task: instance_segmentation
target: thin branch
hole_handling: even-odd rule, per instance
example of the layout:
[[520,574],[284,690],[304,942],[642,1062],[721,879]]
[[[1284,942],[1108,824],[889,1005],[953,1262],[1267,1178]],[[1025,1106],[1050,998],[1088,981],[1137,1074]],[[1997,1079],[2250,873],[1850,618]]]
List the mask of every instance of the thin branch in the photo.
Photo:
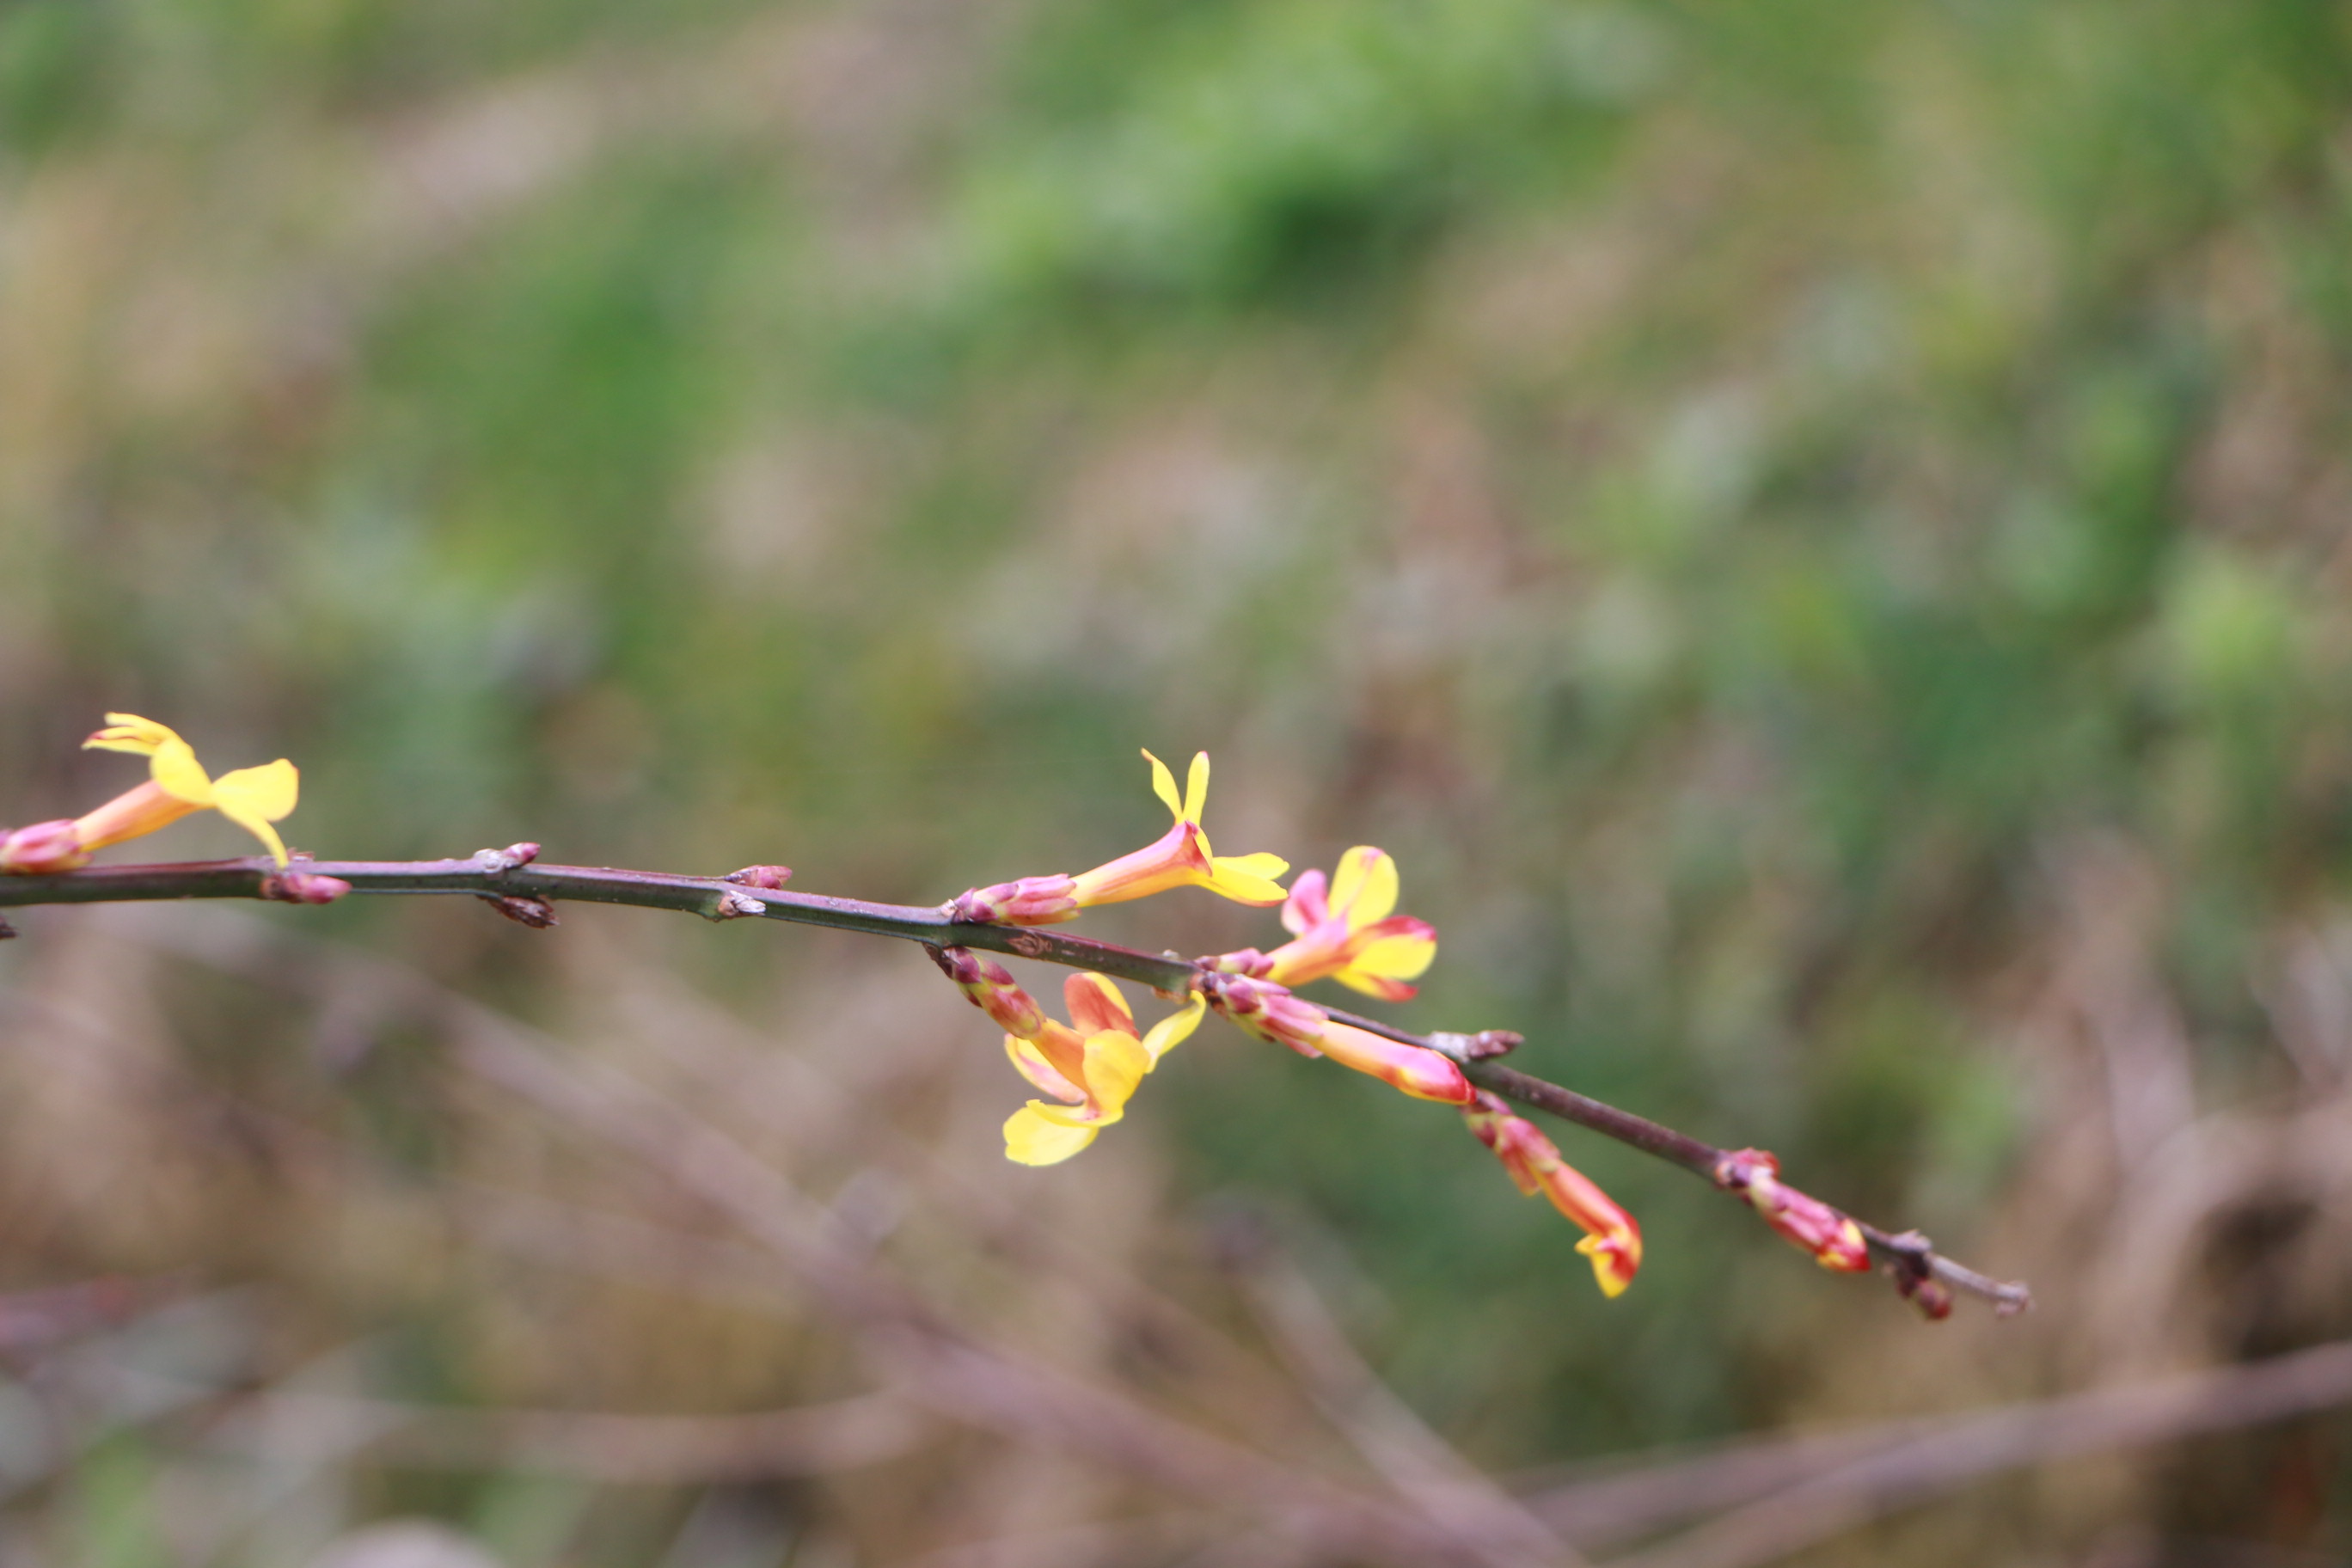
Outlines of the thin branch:
[[[415,862],[296,862],[293,871],[307,879],[334,879],[356,893],[474,896],[531,925],[555,900],[590,901],[699,914],[715,921],[758,917],[913,941],[932,948],[963,946],[1098,972],[1178,995],[1192,988],[1202,970],[1194,961],[1041,930],[953,921],[943,909],[877,903],[714,879],[614,868],[538,864],[536,845],[519,845],[462,859]],[[1562,1118],[1726,1186],[1730,1152],[1589,1096],[1484,1058],[1496,1048],[1461,1034],[1419,1035],[1339,1009],[1326,1009],[1334,1019],[1397,1041],[1449,1056],[1472,1081],[1503,1097]],[[293,899],[284,876],[267,858],[219,861],[102,867],[42,876],[0,876],[0,906],[212,899]],[[1988,1300],[2002,1316],[2027,1309],[2032,1300],[2025,1285],[1996,1280],[1942,1256],[1916,1230],[1894,1235],[1857,1222],[1874,1262],[1933,1317],[1947,1311],[1951,1289]]]
[[[2000,1471],[2251,1426],[2352,1403],[2352,1342],[2338,1342],[2256,1363],[2018,1405],[1955,1418],[1929,1431],[1885,1435],[1877,1449],[1727,1514],[1649,1552],[1612,1560],[1612,1568],[1757,1568],[1850,1528]],[[1566,1520],[1575,1517],[1571,1500],[1538,1500],[1538,1510]]]

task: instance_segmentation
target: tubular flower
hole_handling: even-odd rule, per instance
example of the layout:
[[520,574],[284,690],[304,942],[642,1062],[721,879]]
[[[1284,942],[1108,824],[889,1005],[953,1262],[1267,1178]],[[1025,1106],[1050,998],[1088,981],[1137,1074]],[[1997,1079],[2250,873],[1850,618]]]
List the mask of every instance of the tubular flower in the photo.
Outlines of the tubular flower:
[[1212,972],[1202,976],[1202,984],[1209,1004],[1244,1031],[1309,1057],[1326,1056],[1346,1067],[1374,1077],[1415,1098],[1456,1105],[1469,1104],[1475,1091],[1455,1063],[1434,1051],[1392,1040],[1331,1019],[1326,1010],[1295,996],[1285,987],[1269,981]]
[[1319,868],[1302,872],[1294,883],[1279,917],[1295,940],[1265,954],[1246,951],[1216,961],[1218,966],[1294,987],[1326,976],[1385,1001],[1403,1001],[1418,993],[1412,981],[1426,971],[1435,955],[1436,937],[1433,928],[1418,918],[1391,914],[1399,891],[1394,859],[1375,847],[1360,846],[1347,851],[1328,884]]
[[1603,1296],[1613,1298],[1622,1293],[1634,1279],[1642,1261],[1642,1241],[1637,1223],[1586,1177],[1561,1159],[1556,1147],[1535,1125],[1509,1111],[1500,1098],[1482,1089],[1463,1114],[1472,1131],[1494,1152],[1523,1195],[1542,1192],[1560,1213],[1589,1233],[1576,1248],[1590,1258]]
[[1195,992],[1188,1007],[1163,1019],[1139,1038],[1131,1012],[1114,984],[1102,974],[1087,973],[1070,975],[1064,987],[1072,1026],[1044,1016],[1034,1035],[1007,1034],[1005,1049],[1018,1071],[1062,1105],[1032,1100],[1004,1123],[1007,1159],[1040,1167],[1064,1162],[1089,1145],[1102,1128],[1118,1121],[1139,1081],[1171,1048],[1190,1036],[1203,1015],[1204,1000]]
[[286,849],[273,825],[291,813],[297,803],[299,779],[295,766],[284,760],[210,778],[186,742],[168,727],[134,715],[109,712],[108,725],[84,742],[85,748],[119,751],[151,758],[151,780],[76,820],[42,824],[16,831],[0,841],[0,870],[33,873],[69,869],[83,864],[94,850],[152,833],[198,809],[215,809],[261,840],[281,869],[289,864]]
[[1827,1204],[1778,1182],[1778,1158],[1767,1152],[1748,1148],[1726,1155],[1713,1173],[1717,1184],[1741,1197],[1777,1232],[1792,1244],[1812,1255],[1822,1268],[1841,1272],[1864,1272],[1873,1267],[1867,1243],[1857,1223]]
[[1154,790],[1176,820],[1169,831],[1151,845],[1077,876],[1069,895],[1076,908],[1126,901],[1181,886],[1200,886],[1241,903],[1262,907],[1282,902],[1285,891],[1274,879],[1287,871],[1287,861],[1266,852],[1236,857],[1215,857],[1201,824],[1210,774],[1208,753],[1197,753],[1192,763],[1184,795],[1180,800],[1170,769],[1148,751],[1142,753],[1151,765]]

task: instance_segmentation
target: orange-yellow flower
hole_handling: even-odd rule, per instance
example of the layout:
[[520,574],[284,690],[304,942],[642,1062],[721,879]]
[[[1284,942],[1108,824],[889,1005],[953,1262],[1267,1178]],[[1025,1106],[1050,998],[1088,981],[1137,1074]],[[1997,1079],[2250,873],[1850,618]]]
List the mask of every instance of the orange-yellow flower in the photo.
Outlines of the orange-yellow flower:
[[1188,1006],[1160,1021],[1139,1038],[1131,1011],[1113,983],[1099,973],[1083,973],[1067,977],[1064,992],[1073,1025],[1043,1016],[1034,1035],[1006,1034],[1005,1047],[1013,1064],[1034,1086],[1062,1103],[1032,1100],[1008,1119],[1003,1127],[1007,1159],[1034,1167],[1065,1161],[1091,1144],[1100,1129],[1120,1120],[1136,1088],[1166,1052],[1190,1036],[1202,1018],[1205,1001],[1195,992]]
[[1867,1243],[1856,1221],[1823,1202],[1778,1181],[1778,1158],[1765,1151],[1745,1149],[1726,1155],[1713,1173],[1717,1184],[1743,1198],[1778,1234],[1813,1257],[1822,1268],[1843,1272],[1864,1272],[1873,1267]]
[[1264,907],[1283,901],[1286,894],[1275,879],[1288,870],[1288,862],[1267,852],[1226,858],[1214,855],[1201,823],[1210,775],[1208,753],[1197,753],[1192,763],[1184,795],[1179,799],[1171,773],[1158,758],[1147,751],[1142,753],[1151,765],[1154,791],[1174,816],[1173,826],[1154,844],[1079,875],[1068,895],[1076,908],[1126,901],[1181,886],[1200,886],[1241,903]]
[[1294,883],[1279,917],[1295,940],[1263,955],[1263,967],[1247,971],[1292,988],[1328,976],[1357,991],[1391,1002],[1411,999],[1418,988],[1410,983],[1427,970],[1436,952],[1434,929],[1418,918],[1392,914],[1400,885],[1393,858],[1375,847],[1359,846],[1341,858],[1326,896],[1326,879],[1318,868],[1302,872]]
[[286,760],[210,777],[184,740],[168,727],[134,715],[109,712],[107,726],[86,740],[85,749],[103,749],[149,756],[152,778],[75,821],[41,824],[15,831],[0,842],[0,870],[26,874],[70,869],[84,864],[94,850],[152,833],[196,810],[215,809],[258,837],[282,869],[289,863],[286,849],[273,825],[295,810],[299,793],[299,771]]
[[1494,1152],[1523,1195],[1542,1192],[1561,1214],[1588,1232],[1577,1249],[1590,1258],[1602,1293],[1612,1299],[1622,1293],[1634,1279],[1642,1261],[1642,1242],[1638,1224],[1595,1184],[1561,1159],[1556,1147],[1535,1125],[1509,1111],[1500,1098],[1482,1089],[1463,1115],[1475,1134]]

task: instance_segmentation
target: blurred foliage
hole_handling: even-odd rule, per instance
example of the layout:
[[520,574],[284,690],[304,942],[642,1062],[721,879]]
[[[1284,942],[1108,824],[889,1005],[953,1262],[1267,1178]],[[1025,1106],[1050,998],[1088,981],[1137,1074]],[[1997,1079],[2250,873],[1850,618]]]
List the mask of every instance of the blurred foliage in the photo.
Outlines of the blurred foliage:
[[[15,0],[0,20],[0,769],[16,817],[79,810],[121,773],[71,746],[108,707],[165,717],[226,766],[287,753],[306,770],[298,843],[339,857],[436,855],[531,837],[560,859],[710,869],[782,858],[813,889],[928,902],[977,880],[1099,861],[1154,828],[1136,747],[1215,753],[1217,842],[1319,864],[1360,840],[1389,847],[1445,945],[1413,1024],[1525,1028],[1530,1066],[1724,1142],[1773,1146],[1809,1186],[1962,1250],[2037,1202],[2016,1176],[2067,1130],[2027,1041],[2080,846],[2126,844],[2158,889],[2151,941],[2209,1109],[2271,1104],[2295,1081],[2268,1037],[2262,984],[2282,941],[2338,917],[2352,861],[2352,642],[2345,527],[2352,510],[2352,12],[2319,0],[1032,0],[1027,4]],[[1497,1465],[1720,1434],[1785,1415],[1838,1379],[1817,1279],[1681,1176],[1577,1139],[1568,1151],[1644,1218],[1651,1259],[1633,1296],[1603,1305],[1559,1224],[1520,1204],[1448,1118],[1300,1063],[1220,1043],[1155,1083],[1121,1136],[1155,1139],[1186,1194],[1251,1191],[1345,1237],[1381,1364],[1431,1418]],[[303,916],[530,1012],[562,977],[537,951],[373,907]],[[832,970],[788,931],[648,939],[749,1016]],[[346,1084],[384,1157],[435,1168],[435,1107],[402,1095],[394,1052]],[[1265,940],[1266,921],[1177,900],[1102,919],[1106,935],[1191,950]],[[136,1509],[104,1509],[73,1561],[152,1561]],[[92,1460],[77,1497],[135,1492],[144,1458],[126,1446]],[[191,822],[168,853],[234,853],[231,831]]]

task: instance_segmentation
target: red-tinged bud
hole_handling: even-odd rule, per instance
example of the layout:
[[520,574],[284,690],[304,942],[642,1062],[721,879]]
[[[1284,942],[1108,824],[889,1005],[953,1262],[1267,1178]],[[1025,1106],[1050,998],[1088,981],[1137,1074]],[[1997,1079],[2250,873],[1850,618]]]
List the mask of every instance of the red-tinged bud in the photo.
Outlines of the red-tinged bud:
[[1868,1247],[1858,1225],[1838,1209],[1778,1181],[1778,1159],[1768,1152],[1748,1149],[1727,1154],[1714,1171],[1716,1184],[1743,1198],[1775,1230],[1792,1244],[1811,1254],[1822,1267],[1834,1271],[1864,1272],[1872,1267]]
[[1080,913],[1076,880],[1063,873],[1028,878],[967,890],[941,907],[947,917],[959,922],[1033,926],[1063,923]]
[[1208,1004],[1237,1026],[1259,1038],[1284,1045],[1309,1058],[1323,1055],[1319,1043],[1328,1026],[1328,1016],[1325,1009],[1296,997],[1286,988],[1269,982],[1212,972],[1202,975],[1201,987]]
[[261,882],[259,895],[262,899],[298,904],[320,905],[333,902],[352,891],[352,884],[345,880],[329,876],[290,870],[287,872],[265,877]]
[[969,999],[1008,1033],[1024,1039],[1034,1039],[1044,1032],[1048,1022],[1041,1007],[1002,964],[961,946],[939,949],[939,963]]
[[1273,959],[1259,950],[1252,948],[1212,956],[1197,961],[1204,968],[1217,972],[1260,979],[1266,977],[1273,968]]
[[18,934],[13,926],[5,919],[0,919],[0,941],[14,940]]
[[1465,1122],[1496,1155],[1522,1194],[1543,1193],[1557,1210],[1588,1233],[1577,1247],[1592,1264],[1598,1284],[1607,1297],[1621,1295],[1637,1275],[1643,1252],[1638,1224],[1593,1183],[1564,1161],[1549,1140],[1533,1124],[1511,1112],[1498,1096],[1479,1089],[1464,1111]]
[[1471,1103],[1475,1090],[1456,1064],[1433,1050],[1389,1039],[1349,1025],[1330,1021],[1324,1026],[1318,1043],[1326,1057],[1353,1069],[1372,1076],[1415,1098],[1460,1106]]
[[88,863],[89,856],[78,822],[61,818],[15,829],[0,838],[0,873],[37,875],[72,870]]
[[535,930],[551,929],[561,922],[550,901],[537,896],[475,895],[505,918]]
[[791,868],[776,865],[753,865],[731,873],[724,879],[731,883],[756,889],[772,890],[783,888],[793,875]]
[[1948,1289],[1934,1278],[1898,1271],[1895,1281],[1898,1292],[1929,1321],[1939,1321],[1948,1318],[1953,1309],[1953,1300]]

